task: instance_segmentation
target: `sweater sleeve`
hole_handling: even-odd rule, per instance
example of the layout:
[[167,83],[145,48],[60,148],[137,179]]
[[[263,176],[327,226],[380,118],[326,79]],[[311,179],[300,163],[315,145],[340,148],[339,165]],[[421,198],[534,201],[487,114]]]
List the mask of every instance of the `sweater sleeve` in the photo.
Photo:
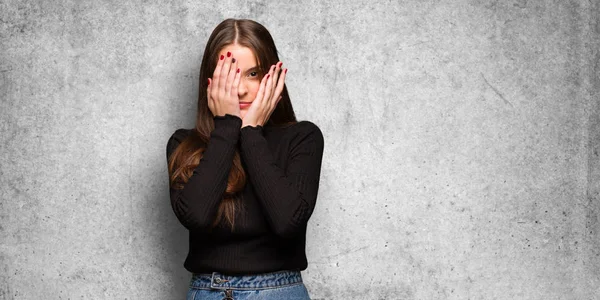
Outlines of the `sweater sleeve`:
[[[183,190],[170,187],[170,198],[172,209],[183,226],[190,230],[205,230],[209,229],[216,216],[217,211],[227,185],[228,176],[231,169],[242,122],[241,118],[233,115],[214,116],[215,127],[210,135],[208,144],[199,163],[188,180],[183,186]],[[181,141],[176,131],[170,138],[167,144],[167,160]]]
[[267,217],[268,222],[276,235],[286,238],[291,238],[304,231],[307,223],[313,211],[317,198],[324,144],[323,135],[319,128],[311,122],[305,122],[290,145],[290,150],[286,172],[276,165],[274,157],[263,134],[263,126],[246,126],[241,129],[240,136],[241,155],[244,161],[247,173]]

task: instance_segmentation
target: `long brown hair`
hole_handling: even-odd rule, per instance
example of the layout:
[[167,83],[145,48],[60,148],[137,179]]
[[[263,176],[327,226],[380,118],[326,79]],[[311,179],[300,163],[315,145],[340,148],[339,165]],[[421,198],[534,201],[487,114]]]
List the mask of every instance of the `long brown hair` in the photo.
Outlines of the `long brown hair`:
[[[199,82],[199,92],[195,127],[187,138],[183,141],[171,155],[168,162],[168,168],[170,179],[170,185],[174,188],[181,189],[188,180],[199,163],[214,126],[213,115],[208,106],[206,89],[208,78],[211,77],[216,66],[218,53],[225,47],[232,44],[237,44],[248,48],[252,50],[259,66],[259,78],[265,75],[271,66],[279,61],[278,53],[272,37],[266,28],[257,22],[246,19],[226,19],[214,29],[207,42],[200,69]],[[233,164],[229,174],[227,186],[212,226],[218,225],[221,221],[225,220],[233,230],[236,211],[240,208],[241,201],[239,194],[246,183],[246,174],[242,166],[239,149],[236,149],[233,160]],[[267,122],[264,126],[286,126],[297,122],[287,89],[284,85],[281,99]],[[204,199],[196,199],[201,202]]]

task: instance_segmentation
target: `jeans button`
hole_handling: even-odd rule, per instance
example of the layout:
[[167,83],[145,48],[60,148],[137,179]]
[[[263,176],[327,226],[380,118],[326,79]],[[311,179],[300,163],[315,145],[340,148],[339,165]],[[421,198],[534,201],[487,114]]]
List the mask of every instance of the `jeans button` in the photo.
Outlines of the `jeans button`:
[[217,284],[221,284],[222,282],[223,281],[219,278],[215,278],[214,282]]

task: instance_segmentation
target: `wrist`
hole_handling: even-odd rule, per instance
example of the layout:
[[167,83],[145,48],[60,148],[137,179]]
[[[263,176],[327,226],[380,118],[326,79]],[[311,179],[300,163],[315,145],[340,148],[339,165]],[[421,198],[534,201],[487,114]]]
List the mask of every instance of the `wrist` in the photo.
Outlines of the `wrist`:
[[240,141],[242,145],[246,145],[246,146],[254,144],[259,136],[264,136],[264,127],[259,124],[255,124],[257,125],[249,125],[243,126],[240,130]]
[[218,115],[213,117],[214,128],[212,134],[217,134],[224,135],[230,138],[238,137],[240,129],[240,125],[242,124],[242,120],[238,116],[226,113],[228,114],[222,115]]
[[229,120],[227,121],[233,120],[236,122],[242,123],[242,120],[240,116],[232,113],[222,113],[224,114],[213,115],[213,120]]

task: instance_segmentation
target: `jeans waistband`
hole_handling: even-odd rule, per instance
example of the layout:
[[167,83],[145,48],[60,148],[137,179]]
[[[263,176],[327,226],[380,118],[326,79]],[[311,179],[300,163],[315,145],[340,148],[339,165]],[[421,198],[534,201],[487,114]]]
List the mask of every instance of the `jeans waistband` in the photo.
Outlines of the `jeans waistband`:
[[193,273],[190,283],[190,288],[209,289],[232,289],[249,290],[275,288],[298,283],[302,283],[302,279],[300,271],[278,271],[280,272],[264,273],[258,274],[237,276],[227,275],[216,272],[209,274],[205,274]]

